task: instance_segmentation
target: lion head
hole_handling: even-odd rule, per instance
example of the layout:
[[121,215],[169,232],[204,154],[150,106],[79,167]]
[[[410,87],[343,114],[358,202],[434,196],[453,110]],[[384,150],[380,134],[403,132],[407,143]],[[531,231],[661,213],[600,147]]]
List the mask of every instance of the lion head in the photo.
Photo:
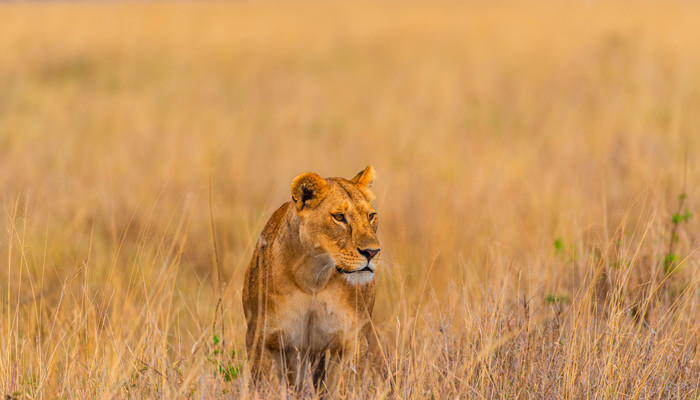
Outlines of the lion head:
[[372,280],[379,259],[380,247],[376,234],[378,226],[378,215],[369,203],[374,197],[370,188],[375,175],[373,167],[369,166],[350,180],[339,178],[322,178],[317,174],[309,172],[296,177],[292,184],[292,197],[299,219],[299,239],[302,246],[311,257],[322,257],[328,259],[327,268],[333,267],[352,284],[363,284]]

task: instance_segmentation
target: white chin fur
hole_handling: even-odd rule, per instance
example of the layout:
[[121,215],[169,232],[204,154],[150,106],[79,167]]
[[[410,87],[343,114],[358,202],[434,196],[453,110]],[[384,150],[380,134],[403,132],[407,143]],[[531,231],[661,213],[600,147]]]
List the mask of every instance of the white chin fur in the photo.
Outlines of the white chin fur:
[[347,274],[344,274],[345,279],[351,284],[356,285],[360,285],[368,283],[373,279],[374,273],[372,272],[367,271],[363,272],[359,272]]

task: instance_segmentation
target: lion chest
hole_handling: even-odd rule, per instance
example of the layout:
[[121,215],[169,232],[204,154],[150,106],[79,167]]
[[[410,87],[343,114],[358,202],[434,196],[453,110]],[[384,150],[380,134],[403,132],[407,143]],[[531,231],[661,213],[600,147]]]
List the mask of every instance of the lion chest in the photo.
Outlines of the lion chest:
[[321,351],[343,347],[353,340],[358,331],[357,326],[357,319],[354,314],[352,308],[347,306],[335,296],[328,292],[321,292],[314,295],[299,292],[292,295],[278,314],[278,335],[283,341],[282,346],[286,348],[293,348],[304,351]]

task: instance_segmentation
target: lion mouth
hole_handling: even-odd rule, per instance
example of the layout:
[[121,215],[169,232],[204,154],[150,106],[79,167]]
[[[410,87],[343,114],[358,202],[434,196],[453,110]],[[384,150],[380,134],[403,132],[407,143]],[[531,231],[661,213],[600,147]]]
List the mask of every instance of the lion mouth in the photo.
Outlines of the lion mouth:
[[372,269],[368,263],[364,268],[355,270],[348,270],[343,268],[337,267],[336,268],[338,272],[345,274],[349,274],[363,272],[367,272],[374,273],[374,269]]

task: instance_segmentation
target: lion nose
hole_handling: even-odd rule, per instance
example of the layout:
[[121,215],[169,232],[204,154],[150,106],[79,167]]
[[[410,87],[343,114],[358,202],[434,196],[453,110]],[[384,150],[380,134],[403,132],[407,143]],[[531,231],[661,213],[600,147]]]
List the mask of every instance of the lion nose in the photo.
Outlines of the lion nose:
[[380,249],[372,249],[366,248],[368,249],[363,249],[357,248],[358,252],[362,255],[369,261],[377,255],[380,251]]

